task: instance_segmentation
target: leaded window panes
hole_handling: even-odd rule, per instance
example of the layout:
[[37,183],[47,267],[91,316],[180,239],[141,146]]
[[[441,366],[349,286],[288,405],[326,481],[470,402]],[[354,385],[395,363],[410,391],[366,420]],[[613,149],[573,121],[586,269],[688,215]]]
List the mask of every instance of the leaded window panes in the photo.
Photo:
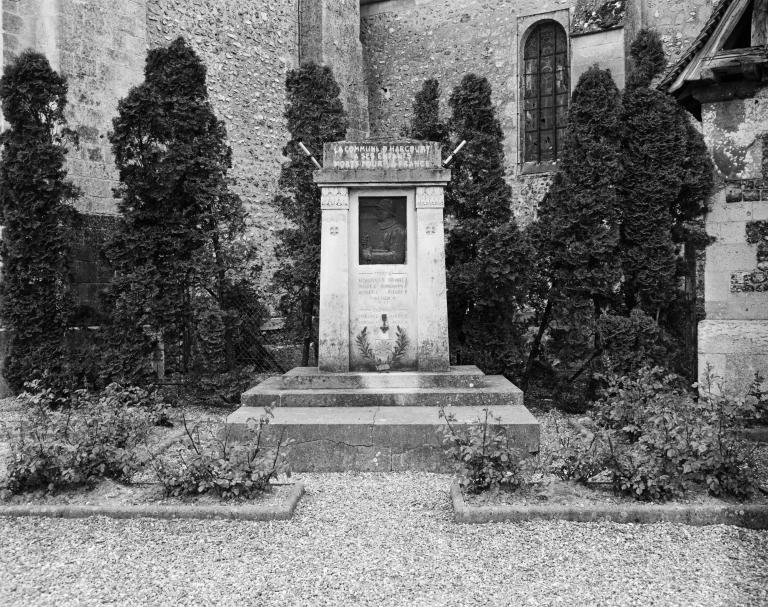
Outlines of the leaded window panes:
[[524,113],[524,162],[551,162],[556,161],[563,142],[566,123],[569,94],[569,78],[567,56],[567,37],[561,25],[553,21],[546,21],[536,26],[527,38],[524,49],[524,89],[523,93]]

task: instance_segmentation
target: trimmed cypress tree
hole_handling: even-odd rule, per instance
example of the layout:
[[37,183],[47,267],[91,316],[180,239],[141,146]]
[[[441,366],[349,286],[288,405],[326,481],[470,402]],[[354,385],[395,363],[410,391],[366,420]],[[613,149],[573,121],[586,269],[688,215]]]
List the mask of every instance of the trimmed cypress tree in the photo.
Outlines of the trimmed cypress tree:
[[66,150],[62,136],[67,133],[65,115],[67,84],[65,79],[53,70],[44,55],[26,50],[6,66],[0,85],[2,112],[10,128],[0,135],[0,222],[4,226],[2,242],[2,278],[0,282],[0,316],[13,337],[3,372],[11,388],[17,392],[26,381],[43,378],[55,387],[67,372],[64,339],[71,307],[68,263],[70,232],[76,213],[67,203],[80,194],[67,180],[64,165]]
[[512,191],[504,177],[505,165],[502,130],[491,99],[491,87],[486,78],[469,73],[451,93],[449,102],[452,112],[448,125],[454,145],[463,140],[468,142],[452,165],[452,179],[446,191],[446,219],[448,227],[446,252],[449,328],[451,344],[455,351],[466,352],[488,372],[506,372],[519,358],[517,322],[521,303],[527,294],[529,275],[527,271],[529,252],[527,241],[520,232],[510,210]]
[[413,105],[413,115],[408,135],[414,139],[439,142],[444,145],[448,143],[448,126],[440,117],[440,99],[441,93],[438,80],[432,78],[425,80],[420,91],[416,94]]
[[237,277],[244,276],[247,251],[242,244],[245,214],[240,198],[230,191],[227,173],[232,161],[223,122],[217,119],[208,98],[205,65],[181,37],[166,47],[149,50],[144,81],[120,101],[110,138],[120,176],[119,196],[120,226],[105,252],[116,273],[111,289],[113,331],[123,355],[118,373],[136,377],[149,372],[149,353],[153,346],[151,336],[160,336],[165,347],[167,367],[174,371],[217,370],[227,356],[226,345],[235,313],[225,308]]
[[282,151],[290,160],[282,167],[279,180],[280,193],[275,197],[274,204],[291,224],[278,232],[281,243],[275,250],[280,265],[274,276],[274,287],[281,293],[280,308],[288,320],[288,326],[297,328],[303,342],[302,366],[308,364],[310,342],[318,343],[311,317],[319,306],[320,242],[321,217],[320,191],[313,181],[314,166],[298,147],[300,141],[316,155],[321,155],[324,143],[343,140],[346,134],[348,122],[339,94],[340,90],[329,67],[308,63],[289,72],[286,79],[287,105],[285,115],[291,139]]
[[[622,227],[622,253],[624,274],[623,295],[627,310],[637,306],[652,316],[685,344],[687,370],[694,378],[696,317],[695,308],[696,256],[711,241],[704,231],[703,220],[713,185],[713,166],[702,136],[693,126],[689,117],[673,98],[651,87],[651,83],[665,67],[663,45],[657,32],[645,29],[640,31],[631,46],[631,68],[624,97],[625,142],[623,152],[624,181],[622,185],[623,210]],[[679,292],[678,278],[686,278],[686,294]],[[680,248],[685,254],[680,258]]]
[[672,205],[682,187],[681,150],[684,146],[685,127],[674,99],[655,89],[649,88],[651,81],[665,65],[663,49],[659,36],[652,31],[642,30],[631,46],[632,67],[623,99],[624,145],[622,160],[624,178],[620,186],[623,201],[622,224],[622,263],[624,275],[623,291],[626,308],[630,310],[637,306],[656,318],[676,296],[676,258],[672,235]]
[[531,348],[522,385],[526,387],[543,338],[553,318],[558,319],[553,346],[560,344],[559,358],[578,368],[570,370],[568,380],[573,381],[601,348],[596,322],[602,311],[616,300],[622,273],[619,253],[620,203],[617,187],[622,178],[621,152],[622,116],[621,96],[609,71],[593,67],[581,75],[573,94],[569,110],[564,149],[552,186],[539,207],[539,220],[533,228],[538,260],[550,286],[545,309],[539,320],[539,328]]

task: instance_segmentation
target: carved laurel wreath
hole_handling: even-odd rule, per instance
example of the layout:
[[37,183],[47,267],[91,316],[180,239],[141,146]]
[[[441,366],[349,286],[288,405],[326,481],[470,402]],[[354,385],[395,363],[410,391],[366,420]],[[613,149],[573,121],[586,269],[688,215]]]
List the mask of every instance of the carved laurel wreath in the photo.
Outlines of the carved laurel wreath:
[[367,329],[365,326],[355,339],[357,345],[363,358],[373,363],[377,371],[389,370],[390,366],[400,361],[405,354],[409,344],[409,340],[404,330],[399,326],[396,327],[396,338],[394,348],[387,356],[386,360],[382,360],[376,357],[370,345]]

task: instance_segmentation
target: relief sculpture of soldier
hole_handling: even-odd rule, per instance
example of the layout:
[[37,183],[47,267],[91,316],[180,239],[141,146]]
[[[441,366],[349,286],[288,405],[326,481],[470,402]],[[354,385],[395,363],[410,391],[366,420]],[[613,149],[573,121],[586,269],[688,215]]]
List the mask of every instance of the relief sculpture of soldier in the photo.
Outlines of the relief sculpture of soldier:
[[371,234],[364,232],[361,236],[361,263],[366,264],[405,264],[406,248],[406,229],[398,220],[396,215],[393,200],[384,197],[375,204],[376,216],[376,226],[378,233]]

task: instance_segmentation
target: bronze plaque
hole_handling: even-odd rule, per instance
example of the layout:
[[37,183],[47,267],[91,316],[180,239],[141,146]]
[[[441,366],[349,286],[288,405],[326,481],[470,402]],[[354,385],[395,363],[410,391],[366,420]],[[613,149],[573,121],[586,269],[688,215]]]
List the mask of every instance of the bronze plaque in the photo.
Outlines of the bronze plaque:
[[407,238],[407,197],[359,197],[359,265],[388,264],[406,264],[407,252],[406,248]]

